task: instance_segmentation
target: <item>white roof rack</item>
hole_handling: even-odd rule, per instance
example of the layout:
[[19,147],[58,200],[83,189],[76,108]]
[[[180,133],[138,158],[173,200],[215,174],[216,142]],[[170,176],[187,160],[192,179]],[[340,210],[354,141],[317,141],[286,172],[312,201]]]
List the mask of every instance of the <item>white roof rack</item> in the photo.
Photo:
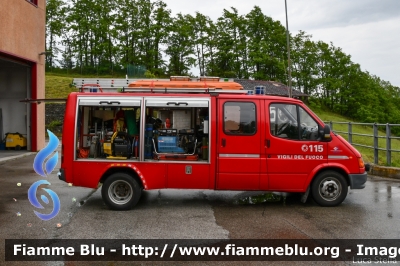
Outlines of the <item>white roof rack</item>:
[[[121,88],[126,87],[131,83],[140,80],[146,80],[144,79],[124,79],[102,78],[74,78],[71,85],[80,88],[84,85],[87,84],[96,84],[100,86],[100,87],[104,89],[113,88]],[[190,78],[189,80],[194,82],[197,81],[221,81],[219,82],[229,81],[233,82],[232,78],[205,77],[199,77],[201,78]],[[168,79],[152,79],[150,80],[159,81],[169,81],[173,78],[186,78],[186,76],[174,76]]]
[[120,88],[128,86],[128,85],[133,82],[138,80],[136,79],[111,79],[113,78],[107,79],[86,78],[74,78],[72,84],[72,86],[79,88],[86,84],[96,84],[103,88]]
[[[103,92],[107,93],[118,92],[130,92],[153,93],[220,93],[224,93],[247,94],[248,90],[234,90],[215,88],[192,88],[188,87],[184,88],[166,88],[132,87],[128,87],[130,83],[140,80],[147,80],[145,79],[122,79],[104,78],[100,79],[94,78],[74,78],[71,85],[77,88],[82,92]],[[222,82],[227,81],[233,81],[233,79],[227,79],[215,77],[202,77],[198,78],[191,78],[190,81],[192,82],[205,81],[218,81]],[[150,79],[153,81],[170,81],[170,79]],[[187,77],[176,76],[172,79],[178,79],[185,78]]]

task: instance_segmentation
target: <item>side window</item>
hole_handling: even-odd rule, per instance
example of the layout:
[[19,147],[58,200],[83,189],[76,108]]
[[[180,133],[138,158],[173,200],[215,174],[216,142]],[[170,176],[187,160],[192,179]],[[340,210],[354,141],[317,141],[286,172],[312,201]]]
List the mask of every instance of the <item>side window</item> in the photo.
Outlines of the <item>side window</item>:
[[318,138],[318,124],[303,108],[299,107],[300,120],[301,138],[303,140],[317,140]]
[[77,111],[76,130],[75,134],[76,144],[76,159],[101,160],[138,160],[138,145],[140,121],[141,112],[140,108],[141,100],[137,98],[129,98],[83,97],[79,99]]
[[144,160],[192,161],[200,161],[207,162],[209,157],[209,99],[183,98],[171,98],[173,97],[157,98],[150,97],[145,100],[145,112],[146,116],[144,138]]
[[[198,161],[209,162],[209,133],[210,129],[209,118],[210,113],[209,106],[209,99],[178,98],[166,97],[162,98],[150,97],[146,98],[130,97],[81,97],[78,104],[75,136],[76,142],[76,159],[97,160],[154,160],[183,161]],[[144,108],[142,109],[142,100],[144,100]]]
[[269,109],[270,125],[270,131],[272,135],[281,138],[296,140],[317,140],[318,136],[318,125],[314,119],[301,107],[293,104],[271,104]]
[[248,102],[226,102],[224,105],[224,133],[231,135],[251,135],[255,134],[257,130],[256,125],[256,107],[254,103]]
[[299,139],[299,133],[297,119],[297,110],[296,105],[290,104],[272,104],[270,107],[270,115],[271,131],[272,135],[276,136],[280,138],[290,139],[297,140]]
[[36,6],[38,5],[38,0],[26,0]]

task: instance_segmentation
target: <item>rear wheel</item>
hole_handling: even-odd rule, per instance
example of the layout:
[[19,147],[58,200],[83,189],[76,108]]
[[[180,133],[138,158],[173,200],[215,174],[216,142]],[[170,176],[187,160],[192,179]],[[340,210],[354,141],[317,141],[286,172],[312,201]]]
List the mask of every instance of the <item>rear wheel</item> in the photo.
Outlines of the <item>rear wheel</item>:
[[135,206],[139,200],[141,195],[142,190],[140,186],[136,180],[130,175],[126,173],[114,173],[106,179],[102,187],[102,197],[107,206],[114,210],[128,210]]
[[346,181],[344,177],[340,173],[333,171],[327,171],[319,174],[314,180],[312,184],[311,191],[313,197],[316,202],[320,205],[329,207],[336,206],[343,202],[347,195],[348,190],[348,186]]

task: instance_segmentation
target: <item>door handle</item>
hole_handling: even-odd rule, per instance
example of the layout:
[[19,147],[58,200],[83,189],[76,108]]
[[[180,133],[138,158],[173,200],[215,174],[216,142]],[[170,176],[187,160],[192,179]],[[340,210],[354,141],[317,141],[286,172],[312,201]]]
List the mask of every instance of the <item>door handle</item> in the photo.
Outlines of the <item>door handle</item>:
[[100,101],[99,104],[110,104],[108,105],[113,104],[120,104],[120,102],[118,101]]
[[222,147],[225,147],[226,145],[226,139],[224,138],[223,137],[221,143]]
[[268,148],[270,148],[270,140],[269,139],[265,139],[265,146]]

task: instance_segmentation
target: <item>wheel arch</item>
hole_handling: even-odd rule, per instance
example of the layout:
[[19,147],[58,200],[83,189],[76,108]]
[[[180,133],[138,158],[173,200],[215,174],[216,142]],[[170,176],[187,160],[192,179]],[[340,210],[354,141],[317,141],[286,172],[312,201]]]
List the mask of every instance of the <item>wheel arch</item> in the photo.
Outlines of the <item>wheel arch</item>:
[[323,172],[328,171],[334,171],[340,173],[345,179],[348,186],[350,185],[349,171],[341,165],[331,164],[323,164],[316,168],[310,174],[306,183],[304,190],[308,190],[306,189],[311,185],[312,185],[313,180],[320,174]]
[[99,182],[100,183],[102,184],[108,177],[115,173],[125,173],[131,176],[137,181],[140,185],[142,189],[147,189],[146,184],[143,176],[137,168],[136,170],[130,167],[110,167],[110,168],[106,170],[106,171],[102,176]]

